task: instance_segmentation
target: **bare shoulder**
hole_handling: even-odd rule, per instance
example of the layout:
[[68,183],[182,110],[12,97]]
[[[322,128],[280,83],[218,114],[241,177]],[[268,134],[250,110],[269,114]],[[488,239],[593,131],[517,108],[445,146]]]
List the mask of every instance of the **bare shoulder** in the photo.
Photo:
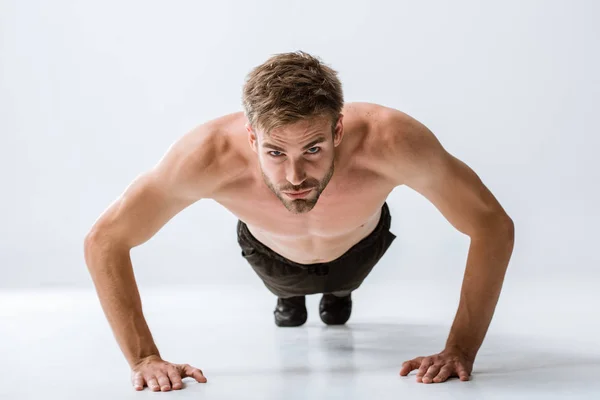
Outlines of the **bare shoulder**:
[[211,120],[196,127],[182,136],[171,145],[154,167],[153,172],[162,176],[164,180],[170,182],[187,196],[194,198],[211,198],[221,187],[226,185],[246,170],[246,164],[238,152],[235,140],[235,128],[239,131],[240,113],[234,113]]
[[388,147],[393,144],[405,144],[404,150],[410,150],[411,145],[417,145],[419,138],[423,138],[425,132],[429,130],[419,121],[407,114],[397,109],[374,103],[358,102],[346,104],[344,109],[345,121],[348,120],[354,126],[361,126],[365,131],[370,145],[380,147],[384,146]]
[[418,145],[420,140],[427,140],[432,133],[424,124],[408,114],[397,109],[374,103],[350,103],[346,107],[368,127],[370,139],[378,145],[385,144],[380,141],[389,141],[390,145],[396,142],[403,143],[407,146],[404,150],[411,150],[411,146]]
[[448,155],[434,133],[421,122],[406,113],[394,108],[372,103],[355,103],[355,107],[365,120],[368,127],[368,142],[372,152],[380,162],[380,170],[392,180],[396,186],[403,184],[406,176],[420,174],[420,169],[425,168],[438,158]]

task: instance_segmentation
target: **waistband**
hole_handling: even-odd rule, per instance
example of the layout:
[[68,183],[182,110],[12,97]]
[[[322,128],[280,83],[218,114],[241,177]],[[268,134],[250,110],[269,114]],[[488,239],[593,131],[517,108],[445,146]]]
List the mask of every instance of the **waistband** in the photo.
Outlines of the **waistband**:
[[327,264],[329,265],[341,262],[352,254],[369,247],[384,233],[390,229],[391,219],[390,211],[386,201],[384,203],[381,209],[381,215],[378,223],[372,232],[354,245],[342,255],[336,259],[325,263],[301,264],[293,261],[277,253],[265,245],[253,236],[244,222],[238,219],[237,231],[238,237],[250,242],[254,250],[286,264],[303,269],[313,270],[318,267]]

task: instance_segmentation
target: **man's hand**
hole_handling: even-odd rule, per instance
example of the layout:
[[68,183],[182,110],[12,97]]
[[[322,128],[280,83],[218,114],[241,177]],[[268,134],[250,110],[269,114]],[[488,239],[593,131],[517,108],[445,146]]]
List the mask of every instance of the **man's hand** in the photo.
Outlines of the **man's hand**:
[[200,383],[206,383],[207,380],[202,371],[187,364],[173,364],[163,360],[157,356],[151,356],[144,359],[132,367],[132,383],[136,391],[143,390],[144,386],[148,386],[153,391],[162,391],[179,390],[183,388],[182,378],[188,377],[193,378]]
[[473,367],[473,362],[460,352],[453,350],[444,350],[441,353],[427,357],[420,357],[404,362],[399,375],[406,376],[413,370],[418,369],[417,376],[417,382],[428,383],[438,383],[446,381],[449,377],[459,377],[461,381],[468,381]]

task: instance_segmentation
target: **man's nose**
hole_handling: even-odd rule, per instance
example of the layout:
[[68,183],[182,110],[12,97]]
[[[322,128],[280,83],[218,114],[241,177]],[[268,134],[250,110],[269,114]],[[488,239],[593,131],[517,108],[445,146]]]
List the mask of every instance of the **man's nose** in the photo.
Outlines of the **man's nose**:
[[301,162],[292,162],[288,169],[286,178],[289,182],[295,186],[299,186],[306,178],[306,173],[303,167]]

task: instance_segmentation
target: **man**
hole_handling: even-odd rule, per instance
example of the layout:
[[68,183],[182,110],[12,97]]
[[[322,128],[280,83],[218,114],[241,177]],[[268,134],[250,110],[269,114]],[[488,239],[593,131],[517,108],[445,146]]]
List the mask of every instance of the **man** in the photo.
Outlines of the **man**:
[[138,391],[146,385],[156,392],[182,388],[182,378],[191,377],[206,382],[202,371],[189,365],[173,364],[162,359],[144,318],[129,253],[132,248],[147,241],[176,214],[201,199],[213,199],[239,217],[237,232],[241,253],[270,291],[278,297],[274,313],[277,326],[300,326],[306,321],[305,295],[321,293],[320,316],[325,324],[344,324],[349,319],[352,307],[351,292],[357,289],[396,237],[389,231],[391,218],[385,199],[394,188],[405,184],[431,201],[457,230],[470,236],[471,242],[458,310],[443,352],[406,361],[399,374],[403,376],[418,368],[417,382],[442,382],[453,376],[468,380],[477,353],[493,315],[513,247],[514,225],[499,203],[470,168],[444,150],[437,138],[422,124],[402,112],[376,104],[364,103],[344,104],[341,85],[336,72],[305,52],[277,54],[249,73],[243,89],[244,112],[227,115],[201,125],[173,144],[154,168],[138,177],[95,223],[85,240],[85,258],[107,319],[132,370],[132,383]]

